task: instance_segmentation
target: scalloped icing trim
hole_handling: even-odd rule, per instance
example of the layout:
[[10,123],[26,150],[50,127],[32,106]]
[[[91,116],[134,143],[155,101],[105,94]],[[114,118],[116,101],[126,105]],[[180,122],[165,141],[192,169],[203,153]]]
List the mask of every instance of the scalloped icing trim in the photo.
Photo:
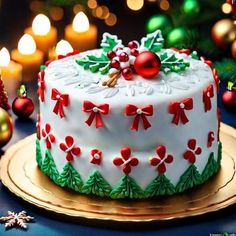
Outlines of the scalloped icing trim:
[[73,190],[81,193],[92,194],[102,197],[110,197],[114,199],[128,198],[139,199],[167,195],[171,195],[182,192],[197,185],[204,183],[220,169],[220,164],[222,156],[222,145],[219,141],[218,148],[218,157],[216,162],[213,152],[210,155],[207,163],[201,175],[194,164],[190,165],[188,169],[183,173],[177,185],[175,187],[168,178],[164,174],[160,174],[152,181],[150,183],[144,191],[136,182],[135,179],[127,175],[123,175],[116,187],[112,188],[110,185],[97,169],[95,170],[84,183],[81,178],[79,173],[74,169],[73,165],[69,162],[64,166],[63,171],[59,174],[52,156],[49,150],[46,150],[44,159],[43,160],[39,141],[37,138],[36,143],[36,160],[42,172],[51,178],[54,182],[62,187],[67,187]]

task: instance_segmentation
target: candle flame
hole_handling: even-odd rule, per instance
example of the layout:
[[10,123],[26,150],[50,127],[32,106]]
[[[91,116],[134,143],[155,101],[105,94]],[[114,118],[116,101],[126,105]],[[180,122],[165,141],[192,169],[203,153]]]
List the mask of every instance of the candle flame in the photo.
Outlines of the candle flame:
[[79,12],[79,14],[78,12],[74,18],[72,25],[74,31],[79,32],[84,32],[88,31],[89,27],[89,21],[87,17],[83,12]]
[[26,55],[30,55],[34,53],[35,53],[36,49],[36,44],[32,36],[28,34],[24,34],[20,39],[18,43],[18,49],[21,54]]
[[10,55],[8,50],[4,47],[0,50],[0,66],[5,67],[9,65],[10,61]]
[[34,33],[34,34],[43,36],[49,33],[51,26],[51,24],[49,18],[43,14],[38,14],[34,19],[32,25],[32,29]]
[[68,41],[64,40],[62,40],[58,42],[56,46],[56,53],[57,57],[59,55],[66,55],[68,53],[73,52],[73,49],[71,45]]

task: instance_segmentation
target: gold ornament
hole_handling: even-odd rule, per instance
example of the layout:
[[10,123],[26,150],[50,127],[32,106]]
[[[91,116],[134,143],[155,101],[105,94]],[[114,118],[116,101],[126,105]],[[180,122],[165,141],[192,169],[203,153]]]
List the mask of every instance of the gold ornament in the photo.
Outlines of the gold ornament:
[[217,46],[224,48],[230,46],[232,42],[236,39],[236,25],[232,20],[228,19],[222,19],[215,23],[215,24],[212,29],[212,37]]
[[232,55],[236,60],[236,39],[233,43],[231,49]]
[[12,136],[13,130],[13,125],[12,118],[10,116],[4,109],[0,108],[0,148],[1,148],[8,143]]

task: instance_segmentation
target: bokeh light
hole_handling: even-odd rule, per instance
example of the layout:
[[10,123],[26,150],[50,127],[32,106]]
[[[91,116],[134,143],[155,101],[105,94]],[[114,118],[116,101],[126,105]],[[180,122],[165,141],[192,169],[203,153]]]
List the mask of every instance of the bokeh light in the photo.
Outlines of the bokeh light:
[[170,5],[168,1],[169,0],[161,0],[160,3],[160,8],[165,11],[167,11],[169,9]]
[[59,21],[63,18],[64,12],[63,8],[59,7],[52,7],[49,12],[50,16],[52,19],[52,20],[57,21]]
[[144,4],[144,0],[127,0],[127,5],[131,10],[136,11],[140,10],[143,6]]
[[117,22],[117,18],[115,14],[111,13],[110,13],[108,17],[105,19],[105,23],[109,26],[114,26]]
[[231,13],[232,9],[232,6],[228,3],[224,3],[221,8],[222,8],[223,13],[227,14]]

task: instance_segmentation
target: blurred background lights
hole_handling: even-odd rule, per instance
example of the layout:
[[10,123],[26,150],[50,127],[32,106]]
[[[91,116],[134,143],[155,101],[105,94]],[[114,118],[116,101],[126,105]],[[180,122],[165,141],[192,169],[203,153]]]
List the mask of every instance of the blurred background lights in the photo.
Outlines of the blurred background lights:
[[143,6],[144,4],[144,0],[127,0],[127,5],[131,10],[136,11],[140,10]]

